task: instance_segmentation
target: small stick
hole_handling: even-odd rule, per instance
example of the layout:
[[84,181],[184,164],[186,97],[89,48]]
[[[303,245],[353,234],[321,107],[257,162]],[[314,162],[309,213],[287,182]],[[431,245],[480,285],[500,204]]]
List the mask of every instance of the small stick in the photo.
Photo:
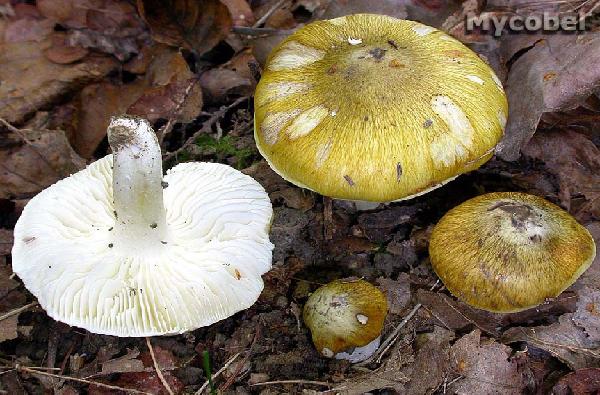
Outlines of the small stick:
[[123,392],[139,394],[152,395],[151,393],[137,390],[110,385],[106,384],[83,379],[67,376],[49,373],[32,369],[27,367],[21,366],[17,364],[15,367],[16,371],[25,372],[35,375],[39,375],[48,377],[57,378],[63,380],[68,380],[96,386],[113,390],[123,391]]
[[184,92],[182,99],[177,103],[176,107],[173,111],[166,124],[159,130],[158,137],[159,143],[162,148],[164,139],[172,130],[177,118],[181,113],[194,85],[200,80],[196,77],[191,79],[189,83]]
[[260,386],[280,384],[301,384],[312,385],[325,386],[331,388],[331,384],[327,382],[316,381],[304,380],[282,380],[278,381],[271,381],[253,384],[248,385],[251,387],[258,386]]
[[150,341],[150,337],[146,337],[146,343],[150,353],[154,366],[156,372],[160,380],[164,387],[170,395],[174,395],[174,393],[166,380],[163,375],[161,370],[158,365],[157,361],[155,357],[154,351]]
[[267,37],[271,35],[284,34],[291,33],[291,30],[283,30],[272,28],[260,28],[240,26],[235,26],[231,29],[234,33],[248,36],[263,37]]
[[10,311],[4,315],[0,316],[0,321],[1,321],[10,317],[14,315],[20,314],[22,312],[38,304],[38,302],[36,301],[18,308]]
[[[417,312],[423,305],[419,303],[413,307],[413,308],[409,313],[400,323],[394,330],[391,335],[387,337],[385,341],[381,344],[377,352],[372,356],[366,360],[360,363],[354,366],[363,366],[372,362],[376,357],[377,359],[376,363],[380,363],[383,356],[395,342],[398,339],[400,331]],[[439,282],[439,278],[433,285],[430,289],[430,291],[436,288]]]
[[163,160],[168,160],[175,156],[192,144],[193,144],[200,134],[208,132],[211,127],[223,116],[230,110],[238,105],[249,98],[245,96],[237,99],[232,103],[230,105],[221,107],[218,111],[214,112],[208,120],[204,122],[201,128],[195,132],[192,136],[187,139],[181,147],[174,151],[166,153]]
[[66,368],[66,366],[73,351],[75,347],[75,342],[73,342],[69,348],[60,366],[60,369],[59,374],[63,374]]
[[395,329],[391,335],[387,338],[381,346],[382,350],[377,359],[377,363],[380,363],[382,358],[389,349],[394,344],[398,337],[400,331],[417,312],[423,305],[419,302],[411,311],[401,322]]
[[325,240],[333,240],[333,215],[332,200],[330,197],[324,196],[323,199],[324,208],[323,209],[323,213],[324,219],[323,217],[324,229],[324,236]]
[[236,379],[240,378],[239,374],[243,367],[250,357],[256,343],[258,339],[262,334],[260,320],[256,326],[255,335],[247,354],[241,362],[234,373],[219,389],[223,393]]
[[[239,352],[232,356],[215,374],[214,373],[211,377],[213,381],[229,367],[241,354],[240,352]],[[195,395],[201,395],[205,389],[209,387],[209,381],[207,380],[195,393]]]
[[260,26],[266,22],[270,16],[282,6],[288,0],[280,0],[272,6],[269,10],[254,23],[252,27],[256,28]]

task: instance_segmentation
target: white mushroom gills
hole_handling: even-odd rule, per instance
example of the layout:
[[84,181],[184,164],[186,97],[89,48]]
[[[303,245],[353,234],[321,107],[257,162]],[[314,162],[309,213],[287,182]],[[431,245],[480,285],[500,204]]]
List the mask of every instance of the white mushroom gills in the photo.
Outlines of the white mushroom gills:
[[138,118],[124,116],[112,118],[108,128],[108,138],[113,154],[113,192],[115,213],[115,240],[121,243],[126,243],[131,248],[143,251],[150,251],[155,248],[159,248],[167,238],[166,212],[163,201],[162,170],[162,159],[160,147],[157,138],[148,122]]

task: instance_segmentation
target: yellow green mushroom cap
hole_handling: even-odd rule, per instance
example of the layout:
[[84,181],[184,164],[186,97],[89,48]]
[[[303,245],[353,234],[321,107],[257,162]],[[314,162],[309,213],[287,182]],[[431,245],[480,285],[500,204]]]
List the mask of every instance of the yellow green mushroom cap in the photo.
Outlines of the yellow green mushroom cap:
[[491,68],[466,46],[443,32],[416,22],[379,15],[359,14],[309,23],[285,39],[269,56],[255,94],[255,137],[259,150],[276,172],[293,183],[333,198],[379,202],[394,201],[420,194],[439,186],[460,174],[476,169],[493,155],[494,148],[502,136],[507,116],[507,101],[501,84]]
[[366,281],[358,279],[359,280],[336,280],[317,289],[309,298],[304,307],[303,314],[304,322],[311,331],[313,343],[319,352],[325,356],[332,357],[336,354],[355,348],[365,346],[380,336],[387,313],[387,300],[384,294],[377,288]]
[[540,197],[516,192],[488,193],[469,200],[449,211],[435,227],[431,236],[429,250],[433,268],[450,292],[465,302],[475,307],[494,312],[516,312],[533,307],[557,296],[574,283],[577,279],[593,262],[596,251],[594,240],[588,231],[564,210]]

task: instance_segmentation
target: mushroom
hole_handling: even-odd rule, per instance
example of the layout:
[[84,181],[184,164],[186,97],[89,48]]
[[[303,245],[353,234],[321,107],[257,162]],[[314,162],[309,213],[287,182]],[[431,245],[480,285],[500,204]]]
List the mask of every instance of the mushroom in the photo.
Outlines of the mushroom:
[[112,119],[108,128],[108,138],[113,154],[92,163],[85,169],[43,190],[27,204],[14,229],[15,243],[12,251],[13,269],[51,317],[67,324],[84,328],[94,333],[121,336],[146,336],[176,334],[212,324],[252,305],[263,288],[262,275],[270,269],[273,246],[268,239],[272,210],[268,194],[255,180],[226,165],[214,163],[181,163],[170,170],[163,179],[161,151],[156,137],[148,121],[124,116]]
[[466,46],[443,32],[416,22],[381,15],[359,14],[311,23],[296,31],[275,48],[269,56],[255,94],[255,139],[259,150],[274,170],[285,179],[299,186],[333,198],[372,202],[386,202],[412,198],[438,187],[464,173],[477,168],[490,159],[505,127],[507,115],[507,101],[501,83],[491,68]]
[[304,321],[311,332],[314,345],[322,355],[329,358],[344,359],[354,363],[360,362],[370,357],[379,347],[382,328],[387,312],[387,299],[381,291],[366,281],[360,280],[336,280],[317,289],[309,298],[304,307],[303,314]]
[[517,312],[533,307],[559,295],[568,287],[591,265],[596,251],[594,241],[589,232],[564,210],[538,196],[514,192],[498,192],[475,197],[454,208],[444,215],[432,232],[429,249],[432,266],[449,291],[463,301],[477,308],[500,313]]

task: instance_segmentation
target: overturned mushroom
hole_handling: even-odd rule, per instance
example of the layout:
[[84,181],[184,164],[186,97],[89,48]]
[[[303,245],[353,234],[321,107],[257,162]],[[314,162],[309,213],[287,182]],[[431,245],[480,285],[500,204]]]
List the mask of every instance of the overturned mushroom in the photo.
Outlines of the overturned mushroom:
[[15,243],[12,251],[13,269],[52,318],[96,333],[123,336],[148,336],[180,333],[214,323],[250,306],[255,302],[263,287],[261,275],[270,269],[272,248],[268,235],[272,213],[270,201],[264,189],[253,179],[228,166],[214,163],[183,163],[176,166],[163,177],[161,153],[156,136],[147,121],[130,117],[113,118],[108,129],[109,140],[113,153],[93,163],[83,170],[42,191],[27,204],[15,227]]

